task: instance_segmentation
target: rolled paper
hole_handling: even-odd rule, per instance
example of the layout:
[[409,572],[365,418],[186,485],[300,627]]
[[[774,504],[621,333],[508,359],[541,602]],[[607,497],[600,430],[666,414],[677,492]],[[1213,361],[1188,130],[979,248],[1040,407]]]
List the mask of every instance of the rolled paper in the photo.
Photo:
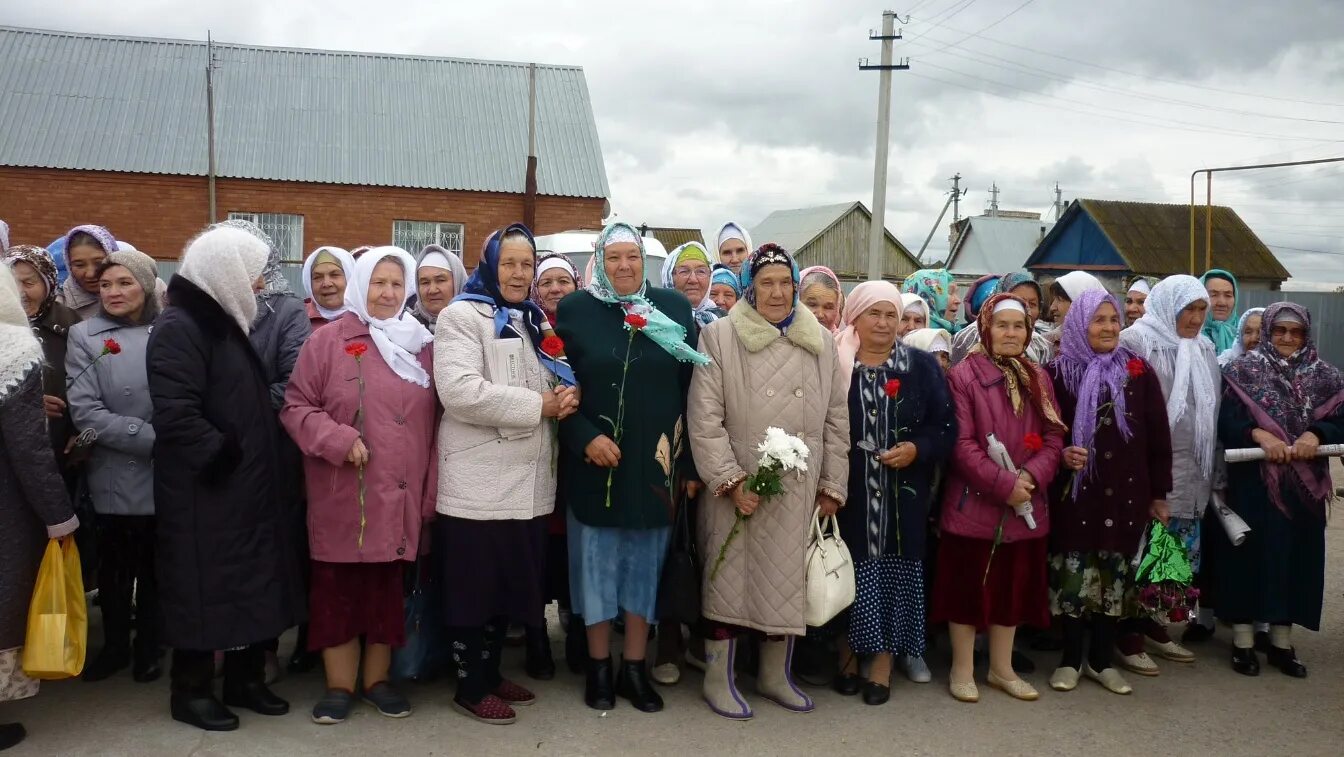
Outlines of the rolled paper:
[[[1005,446],[997,440],[994,434],[990,432],[987,436],[987,454],[999,465],[1006,470],[1017,475],[1019,472]],[[1037,525],[1032,514],[1034,510],[1032,503],[1029,501],[1020,505],[1013,505],[1016,514],[1023,519],[1030,530],[1036,530]]]
[[1239,546],[1244,543],[1251,529],[1241,517],[1228,507],[1221,493],[1215,492],[1212,496],[1212,504],[1214,511],[1225,530],[1231,543],[1235,546]]
[[[1262,448],[1255,448],[1229,449],[1225,451],[1225,460],[1229,463],[1235,463],[1255,461],[1263,461],[1267,456]],[[1344,456],[1344,444],[1319,445],[1315,457],[1339,457]]]

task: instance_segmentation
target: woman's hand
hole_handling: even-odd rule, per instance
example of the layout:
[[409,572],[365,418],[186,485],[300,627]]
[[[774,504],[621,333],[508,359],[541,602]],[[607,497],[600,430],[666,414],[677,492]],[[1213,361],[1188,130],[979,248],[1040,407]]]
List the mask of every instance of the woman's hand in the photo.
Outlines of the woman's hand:
[[750,491],[746,486],[746,482],[742,481],[732,492],[732,500],[737,510],[742,516],[747,517],[751,516],[756,510],[760,503],[760,499],[758,495]]
[[1065,466],[1069,469],[1075,471],[1079,471],[1086,467],[1088,460],[1089,452],[1086,448],[1075,446],[1068,446],[1063,451],[1062,459]]
[[368,464],[370,456],[369,451],[362,441],[362,438],[357,438],[351,448],[347,455],[346,460],[351,463],[360,468],[364,467]]
[[816,507],[820,509],[820,513],[822,517],[834,516],[838,511],[840,507],[840,502],[836,500],[829,495],[824,493],[818,493],[815,501]]
[[1008,498],[1007,504],[1015,507],[1029,502],[1036,487],[1030,480],[1028,476],[1020,475],[1015,481],[1013,489]]
[[1314,459],[1321,441],[1314,432],[1308,431],[1302,434],[1294,443],[1292,447],[1292,453],[1294,458],[1305,461]]
[[607,435],[599,435],[588,444],[585,449],[585,462],[606,468],[614,468],[619,465],[621,454],[619,447]]
[[878,455],[879,461],[883,464],[894,469],[903,469],[914,463],[918,454],[918,450],[915,444],[911,442],[900,442],[892,448],[883,452]]
[[1164,500],[1158,499],[1152,501],[1150,505],[1149,512],[1150,517],[1159,521],[1165,526],[1169,525],[1170,517],[1170,509],[1168,503]]
[[1282,440],[1270,432],[1258,428],[1251,431],[1251,437],[1261,448],[1265,452],[1267,461],[1277,464],[1285,464],[1291,462],[1293,455],[1293,450]]
[[43,398],[44,409],[46,417],[50,419],[58,419],[62,417],[67,406],[66,402],[57,396],[49,395],[44,395]]

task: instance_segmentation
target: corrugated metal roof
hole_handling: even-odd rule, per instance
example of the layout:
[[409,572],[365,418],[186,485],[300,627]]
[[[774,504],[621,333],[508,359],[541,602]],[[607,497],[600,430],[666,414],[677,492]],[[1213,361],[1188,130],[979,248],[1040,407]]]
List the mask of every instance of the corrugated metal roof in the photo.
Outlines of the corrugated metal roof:
[[1002,274],[1022,269],[1029,256],[1054,224],[1050,221],[997,216],[979,216],[966,219],[967,227],[951,251],[947,267],[954,275],[977,276],[989,274]]
[[[521,63],[215,44],[216,163],[221,177],[520,193],[524,191],[528,126],[528,65]],[[205,71],[207,52],[204,42],[78,34],[0,26],[0,165],[204,176],[207,170]],[[538,192],[549,195],[607,198],[609,189],[585,77],[581,67],[537,65]]]
[[[864,203],[856,201],[816,207],[774,211],[749,232],[757,245],[772,241],[791,251],[802,268],[817,264],[828,265],[841,279],[866,278],[868,236],[872,226],[872,216]],[[884,229],[886,244],[883,276],[902,278],[920,267],[919,263],[890,231]]]
[[815,207],[780,210],[771,213],[750,231],[754,244],[759,245],[770,242],[780,245],[790,252],[797,252],[824,231],[858,203],[850,202]]

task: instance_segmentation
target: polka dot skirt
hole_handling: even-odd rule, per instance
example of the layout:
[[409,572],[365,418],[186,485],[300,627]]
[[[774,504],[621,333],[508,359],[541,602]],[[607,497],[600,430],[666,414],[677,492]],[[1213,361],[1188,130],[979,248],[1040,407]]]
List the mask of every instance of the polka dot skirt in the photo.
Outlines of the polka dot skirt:
[[858,654],[891,653],[923,656],[925,652],[925,611],[923,566],[921,561],[892,556],[856,562],[856,600],[850,610],[848,638],[852,650]]

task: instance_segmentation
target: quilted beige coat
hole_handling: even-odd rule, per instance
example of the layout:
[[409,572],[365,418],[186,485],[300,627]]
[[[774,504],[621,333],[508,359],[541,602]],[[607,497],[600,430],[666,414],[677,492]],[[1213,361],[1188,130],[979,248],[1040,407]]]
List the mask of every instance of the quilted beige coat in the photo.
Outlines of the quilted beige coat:
[[[708,487],[698,515],[698,539],[704,567],[703,613],[710,620],[756,629],[771,634],[804,634],[805,554],[816,496],[823,492],[843,503],[847,492],[849,431],[847,396],[832,338],[807,309],[800,306],[786,337],[743,300],[733,307],[729,316],[704,328],[699,346],[713,361],[695,369],[688,401],[689,435],[698,472]],[[710,580],[713,564],[736,518],[730,491],[758,467],[757,447],[770,425],[801,437],[809,448],[808,470],[801,479],[788,476],[783,494],[765,501],[743,527],[716,576]]]

